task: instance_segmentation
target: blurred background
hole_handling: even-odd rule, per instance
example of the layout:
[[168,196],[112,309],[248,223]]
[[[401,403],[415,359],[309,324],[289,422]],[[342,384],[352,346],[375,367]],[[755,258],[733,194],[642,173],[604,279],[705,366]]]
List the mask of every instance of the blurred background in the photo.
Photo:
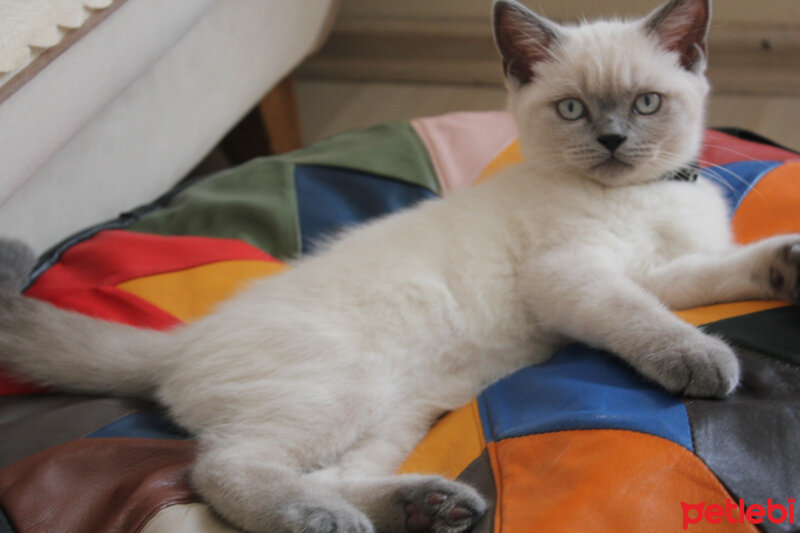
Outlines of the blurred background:
[[[342,0],[332,33],[320,51],[298,69],[296,86],[304,139],[307,143],[356,126],[384,121],[458,110],[500,109],[506,104],[498,58],[490,36],[490,0]],[[713,3],[713,22],[710,38],[710,76],[714,90],[710,111],[711,126],[737,126],[749,129],[800,150],[800,0],[718,0]],[[658,1],[626,0],[524,0],[530,9],[558,21],[574,21],[584,17],[644,15],[658,5]]]

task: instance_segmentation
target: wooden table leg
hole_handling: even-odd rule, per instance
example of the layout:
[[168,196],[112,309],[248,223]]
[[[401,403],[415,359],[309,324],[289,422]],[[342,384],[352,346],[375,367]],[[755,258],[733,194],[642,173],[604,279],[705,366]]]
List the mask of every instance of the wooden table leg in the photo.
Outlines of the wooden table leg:
[[282,80],[269,92],[263,97],[258,106],[266,131],[270,146],[270,152],[275,155],[295,150],[303,146],[296,100],[292,76],[290,75]]

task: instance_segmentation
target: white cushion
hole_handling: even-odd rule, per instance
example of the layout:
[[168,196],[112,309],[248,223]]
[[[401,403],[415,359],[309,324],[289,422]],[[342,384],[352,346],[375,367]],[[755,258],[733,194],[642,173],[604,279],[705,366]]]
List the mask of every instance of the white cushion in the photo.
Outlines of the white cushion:
[[[208,0],[130,0],[103,23],[66,52],[64,57],[80,44],[88,57],[106,58],[102,48],[126,48],[111,42],[121,38],[113,32],[94,34],[107,29],[117,16],[126,17],[138,28],[138,41],[148,51],[146,56],[134,54],[132,49],[112,55],[118,59],[106,62],[101,73],[95,72],[99,59],[82,63],[77,56],[57,71],[64,86],[59,84],[54,62],[0,106],[0,138],[15,140],[0,146],[0,194],[8,197],[0,209],[0,230],[2,234],[24,239],[40,251],[72,233],[155,197],[184,175],[266,91],[312,51],[327,28],[336,3],[330,0],[223,0],[215,3]],[[176,45],[166,44],[164,24],[177,31],[171,17],[159,24],[147,19],[146,6],[156,4],[178,10],[178,5],[188,3],[201,12],[200,5],[215,4],[201,19]],[[170,48],[157,62],[155,49]],[[136,80],[132,70],[142,71]],[[107,102],[98,109],[97,101]],[[162,41],[158,47],[149,41]]]
[[135,79],[178,41],[217,0],[132,0],[125,3],[108,18],[69,48],[0,105],[0,166],[2,173],[0,180],[0,203],[4,200],[38,169],[67,141]]

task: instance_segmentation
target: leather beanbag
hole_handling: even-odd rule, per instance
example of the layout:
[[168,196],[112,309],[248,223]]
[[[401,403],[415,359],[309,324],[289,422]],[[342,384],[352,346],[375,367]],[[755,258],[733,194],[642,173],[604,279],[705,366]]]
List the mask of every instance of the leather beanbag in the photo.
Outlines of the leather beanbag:
[[[725,401],[679,398],[652,386],[613,357],[581,345],[568,346],[544,364],[525,368],[491,386],[472,402],[442,418],[401,467],[403,472],[435,472],[472,483],[494,504],[476,532],[581,531],[790,531],[800,527],[800,513],[793,506],[800,490],[800,310],[779,302],[740,302],[677,312],[686,320],[727,338],[735,346],[743,365],[742,385]],[[26,295],[97,317],[142,327],[167,328],[201,317],[251,279],[288,269],[283,260],[307,253],[327,234],[491,177],[495,171],[520,159],[513,122],[506,113],[461,113],[377,126],[344,134],[291,154],[254,160],[239,167],[183,183],[154,202],[71,237],[44,254],[33,276]],[[186,480],[194,449],[191,437],[170,423],[156,406],[137,400],[68,395],[42,390],[0,372],[0,531],[181,531],[175,509],[204,513]],[[700,162],[703,174],[717,181],[729,200],[735,237],[742,244],[777,233],[800,232],[800,155],[746,133],[708,130]]]

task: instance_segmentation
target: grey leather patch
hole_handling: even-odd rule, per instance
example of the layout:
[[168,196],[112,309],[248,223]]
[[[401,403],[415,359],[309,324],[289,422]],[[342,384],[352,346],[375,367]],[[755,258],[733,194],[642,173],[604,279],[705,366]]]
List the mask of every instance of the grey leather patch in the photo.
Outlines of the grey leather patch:
[[480,456],[473,461],[458,477],[458,480],[468,484],[477,490],[484,498],[488,506],[485,514],[472,530],[473,533],[491,533],[494,531],[495,511],[497,497],[495,483],[490,461],[487,450],[485,448]]
[[[686,405],[693,433],[695,452],[717,476],[737,501],[742,497],[747,505],[757,504],[766,506],[768,498],[785,507],[789,498],[797,498],[800,493],[800,477],[797,470],[800,461],[800,369],[783,361],[746,349],[736,349],[742,365],[742,383],[732,396],[724,400],[687,400]],[[796,513],[795,524],[773,523],[765,519],[760,528],[771,533],[800,531],[800,515]]]
[[714,322],[703,327],[705,331],[722,335],[726,339],[745,348],[753,349],[766,354],[800,366],[800,306],[789,306],[785,307],[767,310]]
[[82,437],[130,413],[140,411],[146,406],[146,402],[130,399],[104,398],[92,396],[74,395],[31,395],[9,396],[0,398],[0,469],[19,460],[50,447]]

